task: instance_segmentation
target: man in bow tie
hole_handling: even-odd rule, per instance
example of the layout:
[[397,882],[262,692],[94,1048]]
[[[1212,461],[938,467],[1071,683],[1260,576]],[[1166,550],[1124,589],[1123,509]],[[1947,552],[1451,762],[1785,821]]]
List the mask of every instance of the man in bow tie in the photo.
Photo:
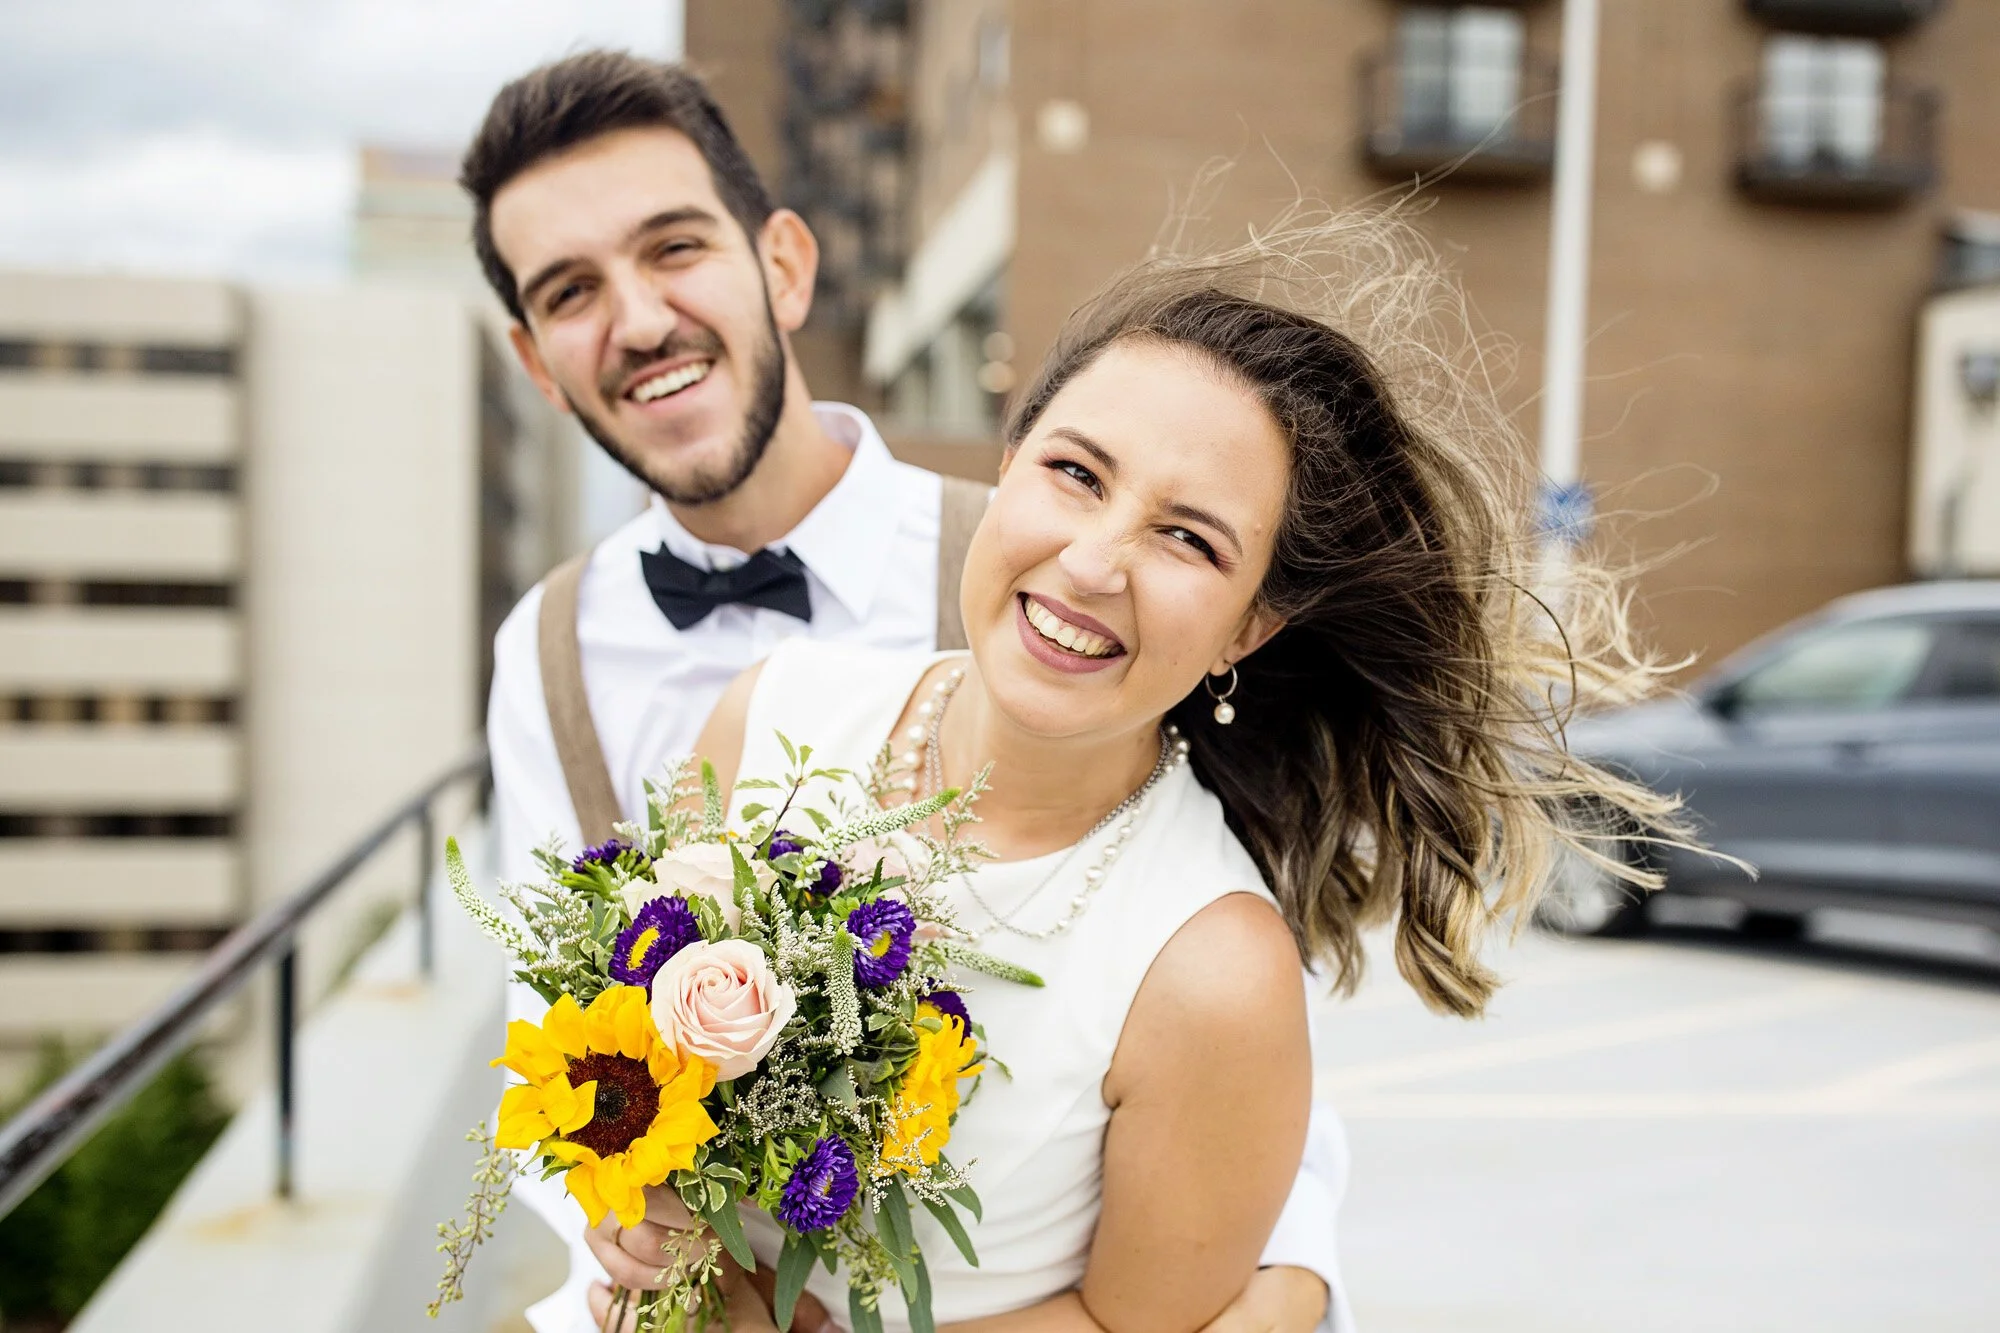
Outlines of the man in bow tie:
[[[462,181],[475,202],[474,242],[488,279],[515,319],[511,343],[537,386],[652,492],[647,510],[595,547],[583,564],[529,591],[498,631],[488,721],[501,878],[536,879],[531,850],[554,833],[574,850],[587,832],[573,797],[576,755],[561,753],[543,673],[550,631],[544,597],[574,598],[572,657],[581,664],[578,710],[595,729],[612,802],[629,818],[644,813],[642,782],[691,747],[711,707],[731,680],[794,634],[927,650],[939,634],[940,478],[894,460],[867,416],[848,405],[813,402],[787,340],[807,319],[816,276],[817,244],[801,217],[775,205],[704,87],[684,70],[617,53],[588,52],[532,72],[500,91],[464,160]],[[1345,1171],[1335,1121],[1317,1114],[1306,1166],[1258,1275],[1214,1330],[1346,1330],[1335,1274],[1333,1217]],[[577,1267],[569,1285],[528,1312],[540,1333],[580,1333],[600,1326],[584,1303],[587,1283],[635,1258],[659,1265],[658,1244],[609,1227],[586,1236],[582,1212],[555,1187],[531,1180],[516,1188],[570,1240]],[[519,1014],[540,1016],[534,994],[516,986]]]

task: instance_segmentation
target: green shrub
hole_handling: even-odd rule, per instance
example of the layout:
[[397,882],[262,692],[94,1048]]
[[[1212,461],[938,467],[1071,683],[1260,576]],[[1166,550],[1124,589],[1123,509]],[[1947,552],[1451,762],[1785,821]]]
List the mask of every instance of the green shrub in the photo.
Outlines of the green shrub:
[[[167,1065],[28,1197],[0,1222],[0,1319],[41,1323],[73,1317],[146,1231],[228,1121],[204,1068],[192,1053],[183,1053]],[[34,1083],[34,1092],[54,1081],[76,1058],[56,1043],[45,1045]],[[33,1097],[33,1090],[5,1112],[10,1115]]]

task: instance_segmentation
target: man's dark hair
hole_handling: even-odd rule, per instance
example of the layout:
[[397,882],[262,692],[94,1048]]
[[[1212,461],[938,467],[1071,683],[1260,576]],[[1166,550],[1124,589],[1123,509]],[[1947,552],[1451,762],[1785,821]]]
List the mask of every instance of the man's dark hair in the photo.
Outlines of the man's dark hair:
[[474,201],[473,243],[487,279],[514,317],[526,322],[515,278],[493,244],[490,219],[491,200],[507,183],[542,160],[600,136],[624,129],[658,127],[677,131],[691,140],[706,162],[719,197],[752,241],[774,208],[764,184],[706,87],[696,76],[676,64],[644,59],[626,52],[600,50],[577,54],[532,71],[501,88],[463,159],[459,181]]

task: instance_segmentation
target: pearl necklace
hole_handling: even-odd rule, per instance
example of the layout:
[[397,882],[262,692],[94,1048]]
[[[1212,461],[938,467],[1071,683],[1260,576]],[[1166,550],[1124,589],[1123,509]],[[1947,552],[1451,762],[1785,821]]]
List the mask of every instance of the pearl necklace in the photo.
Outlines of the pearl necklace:
[[[1069,847],[1054,869],[1010,912],[998,912],[980,895],[973,874],[961,877],[969,895],[990,920],[988,925],[976,930],[961,930],[968,942],[975,945],[996,929],[1030,940],[1048,940],[1066,932],[1087,909],[1136,829],[1136,816],[1150,794],[1168,774],[1186,762],[1191,747],[1171,723],[1162,727],[1158,760],[1146,780]],[[1115,827],[1113,836],[1101,850],[1097,864],[1084,872],[1082,888],[1070,900],[1064,912],[1052,925],[1039,930],[1014,925],[1012,918],[1042,894],[1070,865],[1084,846],[1104,830]],[[930,794],[943,790],[940,732],[945,711],[964,677],[964,668],[954,668],[933,690],[933,697],[917,708],[918,716],[928,721],[911,725],[905,738],[915,743],[921,737],[925,783]],[[912,750],[902,757],[914,769],[919,755]],[[914,773],[903,785],[915,795],[918,788]]]

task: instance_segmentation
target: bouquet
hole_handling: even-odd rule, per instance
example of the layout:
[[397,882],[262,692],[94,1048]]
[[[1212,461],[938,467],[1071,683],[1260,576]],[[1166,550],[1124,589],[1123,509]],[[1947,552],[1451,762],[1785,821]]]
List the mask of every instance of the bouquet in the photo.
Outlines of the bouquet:
[[[960,837],[984,782],[885,809],[893,782],[887,749],[867,776],[811,766],[811,749],[780,738],[792,767],[784,779],[749,778],[737,786],[772,794],[740,810],[747,827],[730,828],[712,767],[681,764],[647,788],[648,820],[569,860],[552,844],[536,853],[548,876],[539,886],[502,886],[513,921],[475,893],[455,843],[447,846],[447,870],[460,904],[520,964],[516,975],[550,1004],[541,1023],[510,1022],[502,1064],[522,1080],[504,1092],[495,1133],[473,1132],[483,1149],[467,1221],[440,1226],[448,1266],[431,1314],[459,1295],[469,1253],[489,1232],[517,1169],[561,1178],[594,1227],[609,1213],[629,1227],[645,1217],[645,1188],[668,1185],[707,1230],[689,1235],[657,1292],[617,1294],[612,1318],[636,1310],[641,1331],[724,1328],[721,1254],[754,1270],[737,1209],[749,1204],[774,1217],[784,1232],[776,1273],[776,1320],[785,1329],[813,1263],[846,1267],[853,1330],[880,1330],[879,1298],[892,1282],[903,1291],[915,1330],[932,1328],[928,1272],[911,1230],[914,1208],[927,1210],[968,1260],[978,1262],[958,1210],[980,1216],[966,1173],[944,1156],[958,1108],[992,1060],[953,977],[962,969],[1038,986],[1034,975],[959,944],[938,889],[984,853]],[[937,815],[942,838],[921,831]]]

